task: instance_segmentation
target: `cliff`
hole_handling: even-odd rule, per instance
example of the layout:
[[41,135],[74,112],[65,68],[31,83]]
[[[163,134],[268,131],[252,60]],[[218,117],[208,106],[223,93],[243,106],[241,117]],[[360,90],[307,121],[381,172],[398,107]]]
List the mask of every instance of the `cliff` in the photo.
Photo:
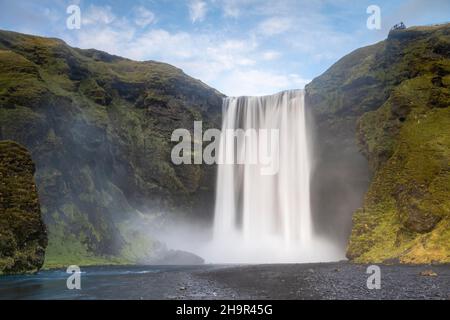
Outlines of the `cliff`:
[[[310,114],[315,123],[316,138],[323,143],[314,151],[321,160],[317,163],[315,175],[318,179],[313,187],[324,195],[331,194],[331,201],[324,206],[317,198],[314,208],[323,215],[343,214],[340,204],[345,201],[344,208],[354,207],[353,221],[347,253],[348,258],[357,262],[391,262],[414,263],[450,262],[450,44],[450,24],[426,27],[417,27],[392,31],[385,41],[358,50],[341,59],[326,72],[307,86],[307,100]],[[368,161],[367,184],[364,180],[367,164],[361,161],[358,154],[363,154]],[[368,188],[362,203],[357,200],[366,184]],[[329,168],[343,168],[338,173]],[[337,186],[337,194],[332,193]]]
[[38,196],[34,179],[35,166],[28,151],[23,146],[11,141],[0,141],[0,274],[5,273],[33,272],[39,270],[43,264],[47,239],[46,229],[41,217],[41,213]]
[[189,220],[210,218],[212,213],[215,168],[211,166],[192,165],[174,166],[170,158],[172,130],[179,128],[193,129],[194,120],[203,121],[204,128],[220,126],[222,95],[215,90],[184,74],[181,70],[169,65],[152,61],[136,62],[95,50],[83,50],[70,47],[61,40],[0,31],[0,139],[18,141],[29,149],[36,164],[36,181],[40,196],[43,217],[49,232],[49,243],[45,266],[100,263],[133,263],[142,259],[157,246],[146,228],[147,222],[154,226],[164,223],[169,214]]

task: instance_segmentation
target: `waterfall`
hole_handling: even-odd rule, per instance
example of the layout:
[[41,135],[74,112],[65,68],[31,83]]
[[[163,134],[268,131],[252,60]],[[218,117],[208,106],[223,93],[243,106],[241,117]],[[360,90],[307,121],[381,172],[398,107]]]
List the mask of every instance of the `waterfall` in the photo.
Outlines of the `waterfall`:
[[[309,185],[310,173],[305,116],[304,94],[303,90],[292,90],[269,96],[257,97],[233,97],[224,99],[222,135],[220,142],[213,239],[214,252],[209,258],[215,262],[302,262],[332,260],[337,258],[323,246],[323,240],[315,235],[311,215]],[[248,161],[261,158],[262,154],[272,154],[272,167],[278,169],[270,174],[263,174],[267,164],[260,161]],[[226,132],[237,130],[245,132],[241,139]],[[271,136],[270,131],[279,134]]]

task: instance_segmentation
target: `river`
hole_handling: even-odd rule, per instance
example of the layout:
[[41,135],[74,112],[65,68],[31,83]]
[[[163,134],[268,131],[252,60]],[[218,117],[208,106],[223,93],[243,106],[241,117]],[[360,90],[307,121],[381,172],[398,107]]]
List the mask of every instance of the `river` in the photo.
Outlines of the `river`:
[[[306,264],[239,265],[166,266],[106,266],[81,268],[81,290],[68,290],[66,282],[69,275],[63,270],[45,270],[33,275],[0,276],[0,299],[168,299],[178,300],[193,299],[450,299],[450,265],[428,266],[380,265],[381,275],[381,289],[368,290],[367,285],[367,266],[351,264],[347,262]],[[431,270],[433,275],[422,275]]]

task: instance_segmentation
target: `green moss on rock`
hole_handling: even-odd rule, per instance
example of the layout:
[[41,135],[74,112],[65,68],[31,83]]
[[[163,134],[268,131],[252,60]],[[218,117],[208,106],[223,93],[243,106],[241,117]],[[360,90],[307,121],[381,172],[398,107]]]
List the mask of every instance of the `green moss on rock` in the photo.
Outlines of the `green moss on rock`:
[[206,127],[220,127],[222,96],[219,92],[188,76],[181,70],[167,64],[152,61],[138,62],[94,50],[83,50],[70,47],[60,40],[26,35],[0,30],[0,138],[18,141],[29,149],[36,164],[36,182],[38,186],[44,220],[49,230],[49,247],[45,266],[74,264],[73,256],[84,262],[121,260],[130,261],[122,253],[132,251],[135,258],[137,250],[130,248],[130,240],[118,226],[139,218],[139,211],[151,215],[163,212],[184,215],[191,219],[212,217],[215,167],[205,165],[183,169],[172,164],[170,157],[172,130],[179,128],[193,129],[193,120],[202,120]]
[[38,196],[34,179],[35,166],[28,151],[23,146],[11,141],[0,141],[0,273],[12,273],[33,272],[40,269],[44,261],[45,249],[47,245],[47,238],[46,229],[42,220]]
[[[450,74],[450,24],[432,27],[418,27],[391,32],[387,40],[376,45],[358,50],[341,60],[322,76],[312,82],[307,88],[309,105],[322,126],[329,126],[330,118],[336,123],[347,121],[350,116],[353,120],[355,142],[368,160],[373,176],[361,207],[354,213],[352,230],[347,252],[347,257],[356,262],[450,263],[450,103],[449,99],[450,91],[447,79]],[[333,140],[342,147],[343,142]],[[338,84],[337,79],[341,79],[343,84]],[[326,97],[333,97],[334,101]]]

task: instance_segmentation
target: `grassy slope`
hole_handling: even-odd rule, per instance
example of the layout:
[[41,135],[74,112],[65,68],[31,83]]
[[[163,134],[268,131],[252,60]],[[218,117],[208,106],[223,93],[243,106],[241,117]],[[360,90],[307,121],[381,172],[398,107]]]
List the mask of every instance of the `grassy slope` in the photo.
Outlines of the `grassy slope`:
[[316,108],[316,115],[326,123],[333,119],[337,122],[350,118],[356,126],[357,143],[368,159],[373,172],[373,178],[362,207],[353,215],[353,226],[347,256],[357,262],[375,262],[398,261],[405,263],[450,262],[450,56],[450,24],[432,27],[416,28],[392,32],[387,40],[376,45],[358,50],[341,60],[308,87],[312,106]]
[[[393,93],[388,101],[379,110],[365,114],[360,120],[359,125],[360,140],[365,142],[366,151],[370,158],[380,159],[380,153],[388,160],[373,163],[376,168],[373,180],[365,199],[364,208],[354,215],[354,226],[348,254],[361,262],[378,262],[397,258],[403,263],[450,262],[450,111],[449,107],[437,108],[430,104],[433,93],[432,75],[425,75],[403,82]],[[401,114],[402,125],[396,129],[395,136],[388,133],[392,128],[392,109],[401,106],[409,108],[408,115]]]

